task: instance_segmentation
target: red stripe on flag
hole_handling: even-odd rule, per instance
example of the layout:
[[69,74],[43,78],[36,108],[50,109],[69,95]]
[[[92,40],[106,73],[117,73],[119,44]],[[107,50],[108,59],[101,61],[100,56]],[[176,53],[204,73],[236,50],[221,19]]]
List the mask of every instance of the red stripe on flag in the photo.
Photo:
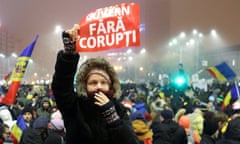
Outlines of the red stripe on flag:
[[214,78],[218,78],[217,77],[215,73],[212,69],[208,68],[207,70]]
[[3,98],[2,101],[2,103],[9,105],[12,105],[14,102],[18,91],[19,85],[20,87],[20,83],[18,80],[17,82],[13,81],[10,86],[7,93],[6,94]]
[[13,144],[19,144],[19,142],[18,142],[16,137],[12,134],[10,134],[10,136],[12,140]]

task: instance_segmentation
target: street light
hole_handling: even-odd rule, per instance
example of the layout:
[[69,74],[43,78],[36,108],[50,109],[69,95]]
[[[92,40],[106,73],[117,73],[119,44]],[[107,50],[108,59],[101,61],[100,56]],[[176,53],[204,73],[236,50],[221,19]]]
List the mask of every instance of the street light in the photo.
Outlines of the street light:
[[142,54],[146,53],[146,49],[144,47],[142,50],[141,48],[140,54]]
[[[4,76],[10,72],[15,66],[16,62],[17,54],[13,52],[14,53],[10,53],[12,54],[8,56],[6,54],[0,53],[0,58],[2,58],[3,62],[2,60],[1,75]],[[13,58],[15,59],[12,59]]]
[[12,71],[14,69],[18,55],[14,52],[13,51],[9,57],[8,56],[7,63],[7,68],[8,72]]
[[169,46],[172,47],[178,47],[179,59],[179,64],[182,64],[183,62],[183,50],[185,45],[184,41],[183,43],[181,42],[185,39],[186,35],[184,32],[181,32],[179,36],[179,37],[174,38],[173,40],[169,42]]
[[61,26],[59,25],[58,24],[55,28],[55,33],[58,34],[62,32],[63,30]]
[[3,58],[7,57],[2,53],[0,53],[0,57]]
[[196,59],[195,61],[196,63],[195,64],[196,68],[195,66],[195,71],[198,71],[199,67],[199,63],[200,59],[199,61],[199,55],[200,43],[203,36],[203,34],[197,30],[195,28],[192,32],[193,34],[193,38],[192,36],[191,40],[189,44],[194,46],[195,45],[197,46],[195,47],[196,53],[196,57],[195,55]]
[[[196,29],[193,29],[191,33],[192,34],[187,34],[184,32],[182,32],[176,37],[169,42],[169,47],[176,47],[178,48],[179,56],[179,64],[183,64],[183,52],[185,48],[191,46],[191,47],[195,46],[195,55],[194,53],[195,61],[195,70],[197,71],[199,67],[199,49],[201,40],[203,36],[203,34]],[[188,58],[187,56],[186,58]]]
[[12,54],[11,52],[11,56],[15,58],[19,57],[18,56],[17,54],[13,52]]

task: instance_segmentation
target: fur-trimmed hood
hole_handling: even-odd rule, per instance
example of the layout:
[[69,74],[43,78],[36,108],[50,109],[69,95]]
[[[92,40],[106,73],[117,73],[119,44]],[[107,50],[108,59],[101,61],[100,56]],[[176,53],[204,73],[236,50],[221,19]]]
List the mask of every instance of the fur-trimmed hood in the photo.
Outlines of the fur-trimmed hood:
[[91,58],[89,59],[80,66],[77,76],[76,84],[76,88],[78,95],[79,96],[83,96],[87,97],[87,93],[86,88],[87,90],[86,84],[87,76],[89,72],[93,69],[98,69],[103,70],[109,75],[111,82],[111,84],[110,89],[114,91],[114,93],[113,97],[115,98],[119,98],[121,95],[121,89],[120,82],[118,78],[118,76],[116,72],[110,63],[105,60],[105,59],[99,57],[97,58]]

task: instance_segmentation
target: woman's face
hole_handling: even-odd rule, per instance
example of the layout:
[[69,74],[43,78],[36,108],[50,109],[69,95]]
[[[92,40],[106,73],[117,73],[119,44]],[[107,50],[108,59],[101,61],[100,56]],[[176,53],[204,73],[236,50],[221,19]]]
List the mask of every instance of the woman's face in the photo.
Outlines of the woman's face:
[[105,92],[109,91],[110,89],[110,85],[108,80],[104,77],[98,74],[92,74],[88,77],[87,82],[87,92],[91,92],[100,91],[98,90]]

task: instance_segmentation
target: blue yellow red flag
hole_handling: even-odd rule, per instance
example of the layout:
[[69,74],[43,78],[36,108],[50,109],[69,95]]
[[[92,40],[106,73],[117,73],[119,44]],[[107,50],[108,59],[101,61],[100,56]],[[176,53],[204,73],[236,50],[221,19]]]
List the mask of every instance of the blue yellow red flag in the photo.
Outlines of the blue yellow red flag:
[[14,69],[11,74],[10,79],[11,83],[8,89],[8,91],[4,97],[3,96],[2,103],[9,105],[11,105],[13,104],[17,94],[18,89],[21,83],[21,81],[23,77],[28,64],[30,58],[32,54],[34,48],[39,36],[37,35],[33,41],[21,52],[17,59],[17,61]]
[[222,104],[222,109],[224,109],[229,105],[232,100],[236,100],[240,98],[239,93],[239,89],[237,83],[236,85],[236,81],[229,91],[225,97]]
[[15,124],[13,125],[10,136],[12,139],[14,144],[18,144],[20,143],[23,131],[24,130],[27,128],[26,123],[25,124],[24,119],[22,115],[19,115]]
[[223,62],[215,66],[207,68],[207,71],[215,78],[220,81],[228,81],[234,79],[236,76],[235,72],[234,72],[226,62]]

